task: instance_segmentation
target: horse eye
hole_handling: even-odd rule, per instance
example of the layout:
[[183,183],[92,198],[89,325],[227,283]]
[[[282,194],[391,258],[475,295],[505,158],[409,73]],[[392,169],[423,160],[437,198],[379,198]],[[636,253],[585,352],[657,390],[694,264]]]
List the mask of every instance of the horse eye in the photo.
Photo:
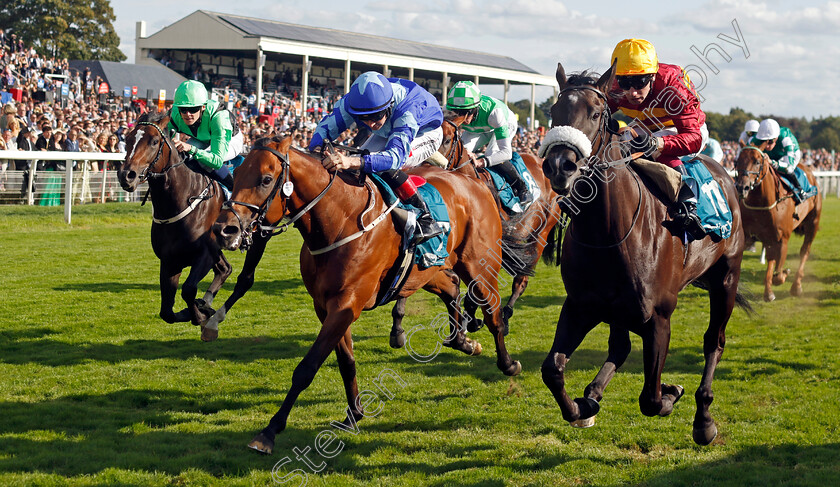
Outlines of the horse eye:
[[596,112],[592,117],[593,120],[596,120],[600,118],[601,114],[600,112]]
[[155,146],[159,144],[160,142],[161,141],[157,138],[154,138],[151,143],[152,146]]
[[266,175],[262,177],[261,185],[266,186],[270,185],[273,179],[272,176],[268,175]]

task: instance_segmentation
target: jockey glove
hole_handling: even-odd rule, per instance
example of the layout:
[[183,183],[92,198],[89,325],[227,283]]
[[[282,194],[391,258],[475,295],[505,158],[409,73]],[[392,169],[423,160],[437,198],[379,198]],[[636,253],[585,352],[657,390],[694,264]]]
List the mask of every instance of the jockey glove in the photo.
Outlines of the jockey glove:
[[642,133],[631,140],[630,145],[633,152],[641,152],[648,157],[655,153],[657,149],[657,142],[655,137],[646,133]]

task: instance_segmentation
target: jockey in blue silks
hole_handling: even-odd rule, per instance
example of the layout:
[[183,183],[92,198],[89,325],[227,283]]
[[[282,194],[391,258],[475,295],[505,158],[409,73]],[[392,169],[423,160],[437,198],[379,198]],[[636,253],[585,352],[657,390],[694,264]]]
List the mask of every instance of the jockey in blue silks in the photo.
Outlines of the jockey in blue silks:
[[388,78],[376,72],[365,72],[354,81],[348,93],[336,103],[332,112],[320,121],[309,145],[309,150],[313,151],[327,141],[332,141],[354,124],[371,129],[372,135],[361,147],[369,152],[358,157],[336,153],[327,155],[322,162],[327,170],[359,169],[367,173],[376,173],[392,188],[401,201],[419,209],[421,213],[417,220],[416,242],[421,242],[440,234],[442,230],[432,217],[428,207],[415,185],[400,168],[417,166],[434,153],[440,146],[443,136],[442,129],[443,113],[437,100],[426,90],[412,81],[395,78]]

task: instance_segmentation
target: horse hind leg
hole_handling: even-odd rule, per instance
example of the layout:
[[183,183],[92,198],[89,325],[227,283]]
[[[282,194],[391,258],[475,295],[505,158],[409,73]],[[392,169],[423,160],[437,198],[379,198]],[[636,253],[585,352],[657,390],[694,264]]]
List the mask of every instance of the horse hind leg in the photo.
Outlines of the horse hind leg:
[[514,307],[519,297],[523,294],[527,287],[529,282],[529,275],[516,275],[511,286],[512,292],[510,297],[502,311],[502,315],[504,323],[504,336],[509,335],[509,320],[512,316],[514,311]]
[[709,326],[704,335],[704,342],[703,349],[705,364],[700,385],[695,394],[695,399],[697,408],[693,423],[693,440],[700,445],[708,445],[714,440],[717,434],[717,428],[711,416],[709,409],[714,397],[711,387],[716,367],[722,355],[725,345],[725,329],[736,302],[738,284],[740,275],[740,261],[737,265],[729,264],[728,268],[718,274],[723,276],[712,280],[709,287],[710,307],[710,317]]
[[608,357],[596,376],[593,380],[586,388],[584,392],[584,396],[599,402],[602,400],[604,391],[618,369],[623,365],[631,350],[631,343],[628,330],[611,325],[610,330],[608,352]]
[[521,371],[521,365],[519,361],[514,361],[506,349],[503,333],[503,325],[500,306],[501,300],[498,290],[498,282],[497,278],[499,271],[498,266],[494,269],[492,264],[484,263],[485,267],[475,266],[460,260],[458,265],[462,279],[469,283],[467,289],[468,294],[482,309],[484,320],[495,341],[497,354],[497,367],[506,375],[511,376],[518,375]]
[[402,327],[402,322],[405,315],[406,297],[399,297],[396,301],[392,310],[392,319],[393,321],[389,339],[389,344],[391,348],[400,349],[404,347],[406,342],[406,336],[405,331]]
[[[449,331],[448,335],[442,335],[439,329],[439,334],[443,345],[462,352],[468,355],[480,355],[483,349],[479,341],[466,337],[460,305],[460,279],[453,271],[445,270],[435,275],[431,281],[425,285],[424,289],[438,296],[444,303],[447,309],[447,322]],[[441,328],[446,327],[445,323]]]
[[212,302],[220,288],[232,272],[232,267],[219,249],[218,257],[213,266],[214,277],[203,298],[195,299],[196,315],[196,319],[201,326],[201,340],[207,342],[213,341],[218,338],[218,327],[208,328],[206,324],[210,317],[214,315],[216,310],[212,309]]
[[645,381],[642,392],[639,397],[640,408],[642,413],[647,416],[667,416],[671,413],[676,402],[682,397],[684,390],[682,386],[665,384],[661,384],[661,375],[668,352],[670,337],[670,316],[659,313],[655,313],[653,317],[644,326],[648,331],[643,336],[643,348]]

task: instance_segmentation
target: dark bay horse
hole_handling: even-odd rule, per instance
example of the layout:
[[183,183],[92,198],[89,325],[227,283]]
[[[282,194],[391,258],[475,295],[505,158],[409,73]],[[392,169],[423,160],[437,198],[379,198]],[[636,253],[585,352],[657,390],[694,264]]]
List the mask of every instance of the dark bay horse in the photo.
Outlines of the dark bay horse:
[[[577,75],[568,80],[560,64],[557,71],[560,93],[551,110],[554,125],[579,135],[550,147],[545,155],[543,168],[555,191],[575,205],[561,250],[561,270],[567,295],[559,317],[553,345],[542,367],[543,380],[560,406],[563,418],[571,423],[595,417],[606,385],[630,353],[629,331],[642,337],[645,381],[639,400],[642,414],[668,416],[685,389],[678,385],[661,384],[661,375],[669,347],[671,316],[676,306],[678,293],[692,282],[708,290],[710,298],[710,319],[703,346],[705,362],[701,383],[695,394],[696,406],[692,435],[696,444],[710,444],[718,432],[708,409],[714,397],[711,388],[714,372],[724,350],[726,325],[736,302],[746,308],[750,304],[737,292],[744,241],[734,182],[721,167],[709,159],[703,160],[722,189],[733,215],[731,238],[715,242],[710,236],[685,244],[681,235],[673,235],[662,223],[669,218],[666,206],[648,190],[648,183],[624,160],[611,123],[605,94],[612,83],[614,68],[599,78]],[[587,333],[602,321],[610,324],[609,356],[594,380],[587,387],[582,398],[571,400],[565,389],[565,371],[570,358]],[[592,158],[581,145],[580,138],[591,146]]]
[[[361,419],[364,410],[359,403],[351,332],[350,328],[362,311],[375,307],[383,279],[398,258],[400,237],[395,229],[393,217],[371,183],[360,184],[350,175],[326,172],[316,156],[290,148],[292,138],[259,140],[237,171],[230,206],[221,212],[213,228],[223,246],[236,249],[256,227],[279,223],[288,214],[305,240],[300,255],[301,274],[322,327],[314,343],[293,373],[292,385],[281,407],[268,424],[248,446],[266,454],[272,451],[276,434],[285,429],[288,416],[299,394],[308,387],[330,352],[335,351],[348,403],[348,422]],[[450,254],[444,265],[425,269],[414,268],[398,296],[407,297],[422,287],[439,296],[449,309],[451,334],[443,344],[467,353],[476,353],[481,350],[476,342],[464,336],[457,304],[460,280],[469,283],[468,290],[482,307],[485,319],[496,343],[498,368],[508,375],[515,375],[521,372],[521,363],[512,360],[505,347],[497,282],[500,265],[502,228],[492,196],[475,179],[434,168],[415,170],[438,189],[447,204],[451,225],[447,248]]]
[[[208,178],[190,169],[184,164],[166,132],[169,119],[169,112],[154,115],[142,115],[135,126],[126,136],[127,156],[117,174],[123,190],[133,191],[143,182],[148,180],[151,199],[154,207],[154,216],[151,232],[152,249],[160,261],[161,318],[168,323],[190,321],[195,325],[202,325],[214,311],[211,307],[213,299],[232,269],[210,231],[224,201],[224,196],[219,185]],[[188,307],[175,313],[173,308],[180,275],[186,267],[190,268],[189,276],[182,285],[181,294]],[[214,277],[203,298],[196,299],[198,283],[213,269]],[[202,327],[202,340],[209,341],[215,339],[218,332]]]
[[[784,283],[789,272],[784,266],[787,254],[788,241],[793,231],[804,236],[804,240],[800,249],[800,263],[790,291],[793,296],[801,296],[805,262],[808,258],[813,241],[819,228],[822,204],[821,192],[801,204],[796,205],[791,193],[783,188],[780,176],[772,167],[768,156],[758,148],[748,145],[741,152],[735,165],[737,171],[736,184],[738,191],[745,235],[760,240],[766,250],[767,266],[764,283],[764,299],[769,302],[776,298],[771,285],[780,285]],[[810,183],[816,186],[816,180],[810,168],[802,166]]]

